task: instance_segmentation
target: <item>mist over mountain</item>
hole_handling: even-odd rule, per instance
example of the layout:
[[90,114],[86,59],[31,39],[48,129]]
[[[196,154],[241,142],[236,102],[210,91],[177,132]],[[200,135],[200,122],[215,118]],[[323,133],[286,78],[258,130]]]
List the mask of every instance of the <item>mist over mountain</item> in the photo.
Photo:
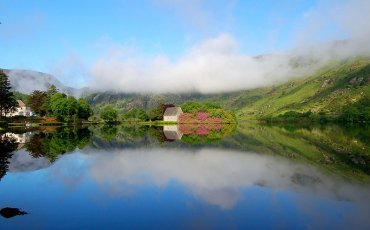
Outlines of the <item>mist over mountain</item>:
[[73,95],[78,97],[88,92],[89,92],[89,88],[78,89],[71,87],[65,85],[57,79],[52,75],[45,73],[29,70],[12,69],[4,70],[4,71],[9,77],[10,82],[13,90],[19,92],[26,94],[31,94],[35,90],[46,91],[51,85],[55,85],[59,90],[61,92],[69,95]]

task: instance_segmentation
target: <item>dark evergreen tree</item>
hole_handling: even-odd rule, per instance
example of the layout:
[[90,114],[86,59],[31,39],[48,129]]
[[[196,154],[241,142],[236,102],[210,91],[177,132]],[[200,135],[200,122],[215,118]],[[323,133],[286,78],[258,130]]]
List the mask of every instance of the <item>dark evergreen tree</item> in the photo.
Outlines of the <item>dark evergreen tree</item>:
[[10,82],[7,75],[1,70],[0,71],[0,116],[3,116],[10,112],[11,112],[15,111],[18,106],[13,93],[11,90]]
[[46,111],[44,107],[44,104],[46,100],[47,96],[46,92],[37,90],[34,90],[28,100],[28,103],[32,111],[41,116],[42,116],[46,115]]

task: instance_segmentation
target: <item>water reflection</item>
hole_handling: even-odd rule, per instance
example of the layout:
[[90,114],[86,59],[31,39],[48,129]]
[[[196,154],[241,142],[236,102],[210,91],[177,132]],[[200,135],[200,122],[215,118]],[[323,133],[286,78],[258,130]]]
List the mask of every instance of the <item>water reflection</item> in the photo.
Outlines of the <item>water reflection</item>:
[[9,158],[11,158],[12,154],[12,152],[16,150],[18,148],[18,144],[15,138],[10,136],[6,134],[2,134],[0,133],[0,176],[0,180],[5,176],[7,171],[8,171],[9,165]]
[[44,157],[53,162],[59,155],[74,151],[77,148],[83,149],[89,142],[91,137],[91,133],[89,129],[86,128],[80,129],[62,128],[55,132],[39,132],[32,135],[30,139],[26,144],[25,149],[35,158]]
[[[200,148],[207,147],[252,152],[270,155],[277,155],[297,161],[312,164],[349,178],[354,178],[361,181],[370,181],[370,167],[369,144],[366,140],[369,135],[369,128],[341,128],[337,126],[309,127],[286,126],[282,127],[274,126],[262,126],[251,124],[240,124],[237,128],[233,125],[223,125],[211,126],[199,125],[175,125],[159,127],[137,126],[103,126],[84,128],[67,128],[49,129],[23,133],[13,133],[7,132],[1,135],[0,145],[3,153],[1,159],[2,175],[4,175],[9,166],[9,158],[12,158],[12,165],[16,165],[20,171],[35,168],[42,168],[55,161],[59,156],[69,152],[73,152],[76,148],[82,149],[87,146],[98,149],[140,148],[144,147],[151,148]],[[17,154],[10,153],[18,149]],[[30,153],[28,157],[25,152]]]
[[[4,206],[19,206],[33,214],[20,218],[25,222],[18,222],[18,228],[39,218],[46,228],[52,228],[56,223],[65,224],[65,219],[75,218],[76,222],[68,222],[67,228],[89,228],[103,225],[95,225],[94,221],[105,220],[104,226],[108,228],[119,228],[116,224],[123,220],[127,228],[148,227],[162,219],[161,226],[167,228],[174,226],[199,227],[196,223],[206,224],[201,226],[226,228],[232,226],[237,228],[262,227],[268,228],[293,226],[299,228],[325,228],[329,227],[348,228],[367,228],[370,224],[367,217],[370,212],[370,184],[368,128],[354,129],[335,126],[300,127],[288,126],[265,126],[250,124],[239,124],[239,126],[169,126],[159,127],[137,126],[93,126],[86,128],[59,128],[52,130],[36,130],[26,133],[23,146],[20,139],[6,131],[0,137],[0,166],[1,174],[0,191]],[[10,222],[4,222],[0,227],[14,228]],[[24,196],[24,191],[32,192],[33,196]],[[135,222],[138,218],[146,221]],[[75,213],[90,213],[81,215]]]
[[164,126],[163,127],[163,132],[166,138],[166,140],[170,141],[175,140],[181,140],[183,134],[179,129],[178,125],[166,125]]
[[106,189],[108,194],[122,195],[131,193],[134,188],[150,184],[161,188],[165,187],[173,180],[187,188],[193,195],[197,196],[209,204],[216,205],[224,209],[232,209],[242,197],[243,189],[254,186],[261,186],[276,190],[296,192],[325,197],[329,199],[352,201],[370,203],[370,198],[366,192],[369,187],[362,189],[350,183],[343,183],[338,178],[335,180],[319,172],[313,167],[301,164],[296,164],[292,162],[274,157],[242,152],[218,150],[205,148],[197,151],[152,149],[144,149],[102,152],[96,152],[91,156],[89,173],[92,178]]

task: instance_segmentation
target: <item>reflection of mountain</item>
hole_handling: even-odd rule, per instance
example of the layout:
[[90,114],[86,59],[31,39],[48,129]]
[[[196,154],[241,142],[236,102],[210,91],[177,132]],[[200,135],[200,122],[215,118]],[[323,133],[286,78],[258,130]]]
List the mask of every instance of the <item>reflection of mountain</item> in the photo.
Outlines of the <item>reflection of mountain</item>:
[[[275,127],[263,126],[251,123],[240,123],[238,127],[225,125],[218,131],[205,132],[201,126],[186,126],[178,128],[179,132],[183,134],[180,141],[172,142],[166,142],[167,139],[164,130],[169,128],[140,126],[126,127],[114,127],[114,135],[105,135],[109,139],[103,139],[104,135],[100,134],[103,130],[108,134],[112,132],[101,128],[94,131],[93,143],[95,148],[110,149],[150,147],[155,148],[160,144],[161,147],[174,148],[179,147],[184,149],[208,147],[244,151],[257,152],[261,154],[276,155],[319,166],[324,170],[328,170],[334,173],[350,178],[366,181],[370,181],[370,161],[368,139],[368,128],[353,128],[349,130],[332,125],[305,128],[303,127]],[[199,133],[207,133],[207,135],[199,135]]]
[[276,157],[245,152],[211,149],[205,148],[200,150],[168,149],[141,148],[143,149],[108,150],[110,151],[99,150],[93,154],[89,150],[89,174],[109,194],[114,194],[118,195],[131,194],[142,186],[152,185],[162,188],[167,186],[173,181],[183,186],[195,196],[210,204],[219,206],[225,209],[232,209],[243,195],[244,190],[258,186],[262,186],[268,189],[293,192],[318,196],[336,200],[343,200],[367,203],[370,201],[365,188],[361,188],[355,184],[345,183],[338,178],[329,177],[321,173],[311,166],[297,163]]
[[263,154],[279,155],[285,158],[290,158],[298,161],[307,162],[321,167],[332,172],[346,177],[364,181],[370,181],[370,164],[369,143],[367,142],[369,135],[369,127],[358,127],[348,128],[331,125],[314,127],[290,126],[283,127],[273,126],[262,126],[251,123],[240,123],[235,134],[227,138],[216,144],[218,147],[226,146],[230,148],[246,151],[257,152]]
[[[333,125],[303,128],[291,126],[283,127],[274,127],[257,125],[252,123],[240,123],[235,131],[235,126],[225,125],[214,130],[207,127],[198,126],[168,127],[128,126],[113,126],[91,127],[87,129],[78,129],[62,128],[54,132],[37,132],[31,136],[25,146],[33,158],[21,151],[13,154],[3,155],[1,159],[2,174],[4,175],[9,167],[13,171],[27,171],[47,167],[49,163],[55,161],[62,154],[73,152],[77,147],[81,149],[89,144],[96,149],[125,149],[152,148],[160,147],[174,149],[178,148],[185,149],[197,149],[205,147],[252,152],[256,152],[261,154],[276,155],[319,166],[321,169],[350,178],[363,181],[370,181],[370,166],[369,145],[367,141],[369,139],[368,128],[348,128],[344,129]],[[304,177],[297,177],[295,181],[305,181]],[[167,142],[168,139],[181,139],[180,141]]]
[[185,149],[207,147],[245,151],[257,152],[261,154],[276,155],[319,166],[324,170],[328,170],[334,173],[350,178],[366,181],[370,181],[370,161],[368,139],[368,128],[343,128],[333,125],[322,126],[305,128],[292,126],[286,127],[275,127],[263,126],[251,123],[240,123],[236,129],[232,126],[226,126],[217,132],[212,131],[204,135],[198,135],[195,133],[206,133],[199,129],[205,127],[195,126],[191,126],[179,127],[179,131],[182,135],[181,141],[171,142],[166,142],[166,137],[163,128],[153,127],[118,127],[115,136],[107,142],[94,136],[95,147],[115,149],[124,148],[157,147],[159,143],[163,147],[167,147],[171,148],[178,147]]

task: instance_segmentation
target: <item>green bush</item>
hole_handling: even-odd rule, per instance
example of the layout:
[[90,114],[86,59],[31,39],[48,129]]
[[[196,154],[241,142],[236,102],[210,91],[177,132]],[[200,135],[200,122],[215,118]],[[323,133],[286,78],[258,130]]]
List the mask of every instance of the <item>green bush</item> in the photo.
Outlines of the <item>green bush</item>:
[[112,122],[117,120],[118,115],[117,110],[114,109],[114,108],[107,106],[109,107],[105,107],[101,113],[101,118],[107,122]]
[[134,120],[145,121],[149,120],[149,116],[144,109],[138,109],[134,108],[124,114],[123,117],[126,120]]

